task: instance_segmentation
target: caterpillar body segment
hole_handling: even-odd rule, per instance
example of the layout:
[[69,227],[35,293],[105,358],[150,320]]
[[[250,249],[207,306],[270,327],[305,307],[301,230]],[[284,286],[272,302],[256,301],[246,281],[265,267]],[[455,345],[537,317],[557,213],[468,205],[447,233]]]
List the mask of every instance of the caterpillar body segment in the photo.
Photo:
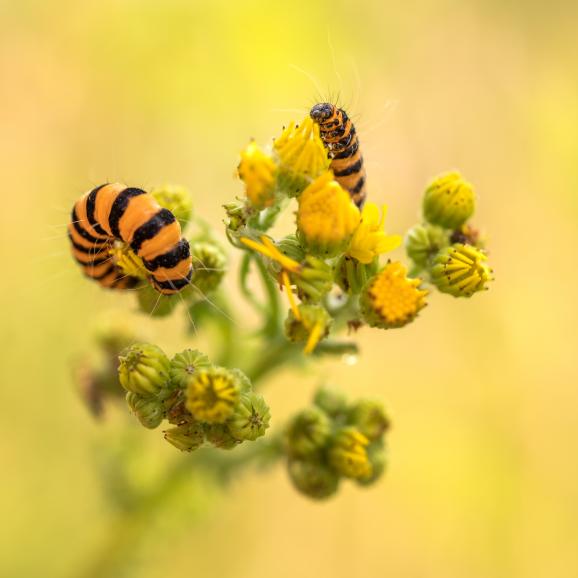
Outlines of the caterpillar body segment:
[[358,137],[353,123],[344,110],[329,103],[318,103],[311,108],[310,117],[319,125],[321,139],[328,151],[331,162],[330,166],[333,171],[335,178],[344,189],[348,191],[352,199],[358,207],[362,207],[366,197],[366,173]]
[[128,187],[118,182],[99,186],[82,196],[73,206],[68,232],[73,256],[80,265],[86,275],[105,287],[123,289],[135,286],[141,280],[136,277],[126,275],[114,262],[111,256],[112,245],[117,241],[125,243],[142,259],[144,266],[150,275],[150,282],[156,290],[165,295],[177,293],[190,283],[192,271],[192,260],[188,241],[182,237],[179,223],[168,209],[162,208],[152,195],[141,189]]

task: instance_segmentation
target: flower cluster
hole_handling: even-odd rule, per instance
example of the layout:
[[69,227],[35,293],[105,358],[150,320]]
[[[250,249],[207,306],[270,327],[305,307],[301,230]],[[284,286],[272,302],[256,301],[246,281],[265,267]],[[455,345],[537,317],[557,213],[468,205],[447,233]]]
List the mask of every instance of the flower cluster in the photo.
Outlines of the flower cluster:
[[449,294],[455,297],[471,297],[474,293],[488,289],[488,284],[493,278],[492,271],[487,264],[487,257],[478,232],[467,222],[474,215],[476,199],[472,185],[464,180],[460,174],[454,171],[437,177],[426,188],[423,199],[423,223],[417,224],[407,232],[405,244],[407,254],[413,263],[413,273],[425,272],[429,280],[440,292]]
[[[238,173],[244,184],[244,200],[227,205],[227,235],[233,245],[249,252],[252,258],[262,260],[270,275],[286,295],[289,307],[285,326],[287,339],[292,342],[302,342],[305,353],[313,353],[322,341],[344,327],[359,327],[365,324],[381,328],[400,327],[413,320],[424,305],[426,292],[420,288],[421,280],[407,278],[400,262],[380,264],[380,257],[400,246],[401,236],[387,234],[384,225],[387,208],[369,202],[360,210],[335,178],[331,169],[327,150],[320,137],[318,125],[307,117],[299,124],[291,123],[269,149],[262,149],[252,141],[242,153]],[[268,232],[292,198],[297,200],[295,230],[277,241]]]
[[214,366],[205,355],[195,350],[189,349],[177,354],[170,360],[158,346],[145,343],[132,345],[123,351],[119,358],[119,382],[126,391],[126,400],[131,410],[145,428],[156,429],[165,419],[173,426],[164,431],[165,439],[180,450],[191,452],[207,442],[222,449],[230,449],[247,440],[252,441],[264,435],[269,425],[270,415],[269,409],[262,396],[254,392],[250,380],[240,370]]
[[339,392],[326,388],[321,388],[316,394],[312,405],[295,415],[284,430],[284,447],[290,479],[297,490],[308,497],[319,500],[328,498],[336,493],[341,479],[350,479],[363,486],[371,485],[380,478],[385,469],[386,461],[385,435],[391,423],[381,403],[364,399],[349,404]]

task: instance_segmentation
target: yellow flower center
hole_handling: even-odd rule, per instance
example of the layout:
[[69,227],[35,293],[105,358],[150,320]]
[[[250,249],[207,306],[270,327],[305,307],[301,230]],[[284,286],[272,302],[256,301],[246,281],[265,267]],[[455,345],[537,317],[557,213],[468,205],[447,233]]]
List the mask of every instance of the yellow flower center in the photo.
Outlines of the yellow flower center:
[[222,423],[232,414],[239,395],[237,387],[232,376],[225,370],[200,370],[191,378],[187,385],[187,397],[186,406],[193,416],[200,421],[212,423]]
[[149,274],[144,265],[141,258],[136,255],[129,245],[123,242],[117,241],[110,246],[109,252],[115,265],[121,269],[125,276],[136,277],[142,279],[147,279]]
[[421,279],[407,279],[405,267],[398,261],[387,265],[378,275],[368,288],[368,292],[374,311],[389,324],[402,324],[413,318],[426,304],[425,299],[428,292],[418,288],[421,283]]

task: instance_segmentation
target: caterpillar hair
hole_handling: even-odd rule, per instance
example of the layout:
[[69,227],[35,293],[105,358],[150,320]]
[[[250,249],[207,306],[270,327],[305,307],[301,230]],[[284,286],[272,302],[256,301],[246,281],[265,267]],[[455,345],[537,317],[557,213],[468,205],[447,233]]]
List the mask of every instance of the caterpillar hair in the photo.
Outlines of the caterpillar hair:
[[337,181],[344,189],[348,191],[352,199],[358,207],[362,207],[366,197],[366,174],[362,156],[359,145],[359,141],[354,125],[344,110],[329,103],[318,103],[313,106],[310,112],[311,119],[319,125],[321,139],[328,150],[332,170]]
[[116,240],[128,245],[143,262],[144,266],[149,273],[152,286],[160,293],[167,295],[179,292],[190,283],[192,271],[192,260],[188,241],[181,236],[181,227],[172,212],[160,206],[152,195],[138,188],[134,188],[118,183],[100,185],[84,195],[74,204],[68,229],[68,234],[72,247],[72,254],[87,276],[95,280],[103,287],[119,289],[134,287],[140,279],[126,275],[112,260],[110,251]]

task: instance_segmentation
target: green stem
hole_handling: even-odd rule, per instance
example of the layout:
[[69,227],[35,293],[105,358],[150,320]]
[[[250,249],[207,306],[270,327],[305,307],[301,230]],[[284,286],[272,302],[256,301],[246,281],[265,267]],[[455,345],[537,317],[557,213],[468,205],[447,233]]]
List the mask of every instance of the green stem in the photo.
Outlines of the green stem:
[[272,342],[266,344],[266,351],[260,353],[252,366],[247,369],[246,373],[254,385],[269,375],[272,371],[285,364],[295,360],[302,356],[302,347],[288,342],[284,336],[280,335]]
[[202,451],[193,456],[187,455],[176,460],[156,487],[146,494],[140,497],[131,509],[119,511],[106,535],[105,541],[85,571],[74,575],[84,578],[115,578],[128,572],[132,557],[155,516],[159,514],[165,504],[175,494],[190,480],[191,473],[212,473],[221,484],[225,484],[233,475],[237,475],[244,469],[260,461],[271,463],[282,455],[277,439],[267,442],[254,442],[246,448],[236,450],[235,454],[221,455],[225,452]]

